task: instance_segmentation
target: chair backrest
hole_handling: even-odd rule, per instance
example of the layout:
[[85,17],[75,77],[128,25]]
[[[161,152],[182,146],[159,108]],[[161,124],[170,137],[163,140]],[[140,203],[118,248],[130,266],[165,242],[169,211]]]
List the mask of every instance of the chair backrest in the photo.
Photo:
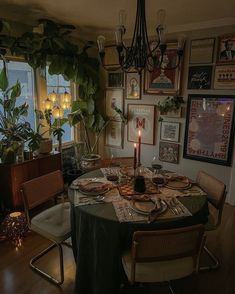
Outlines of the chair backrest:
[[138,231],[134,232],[132,242],[131,282],[134,283],[135,279],[135,271],[136,263],[161,261],[174,260],[180,258],[189,257],[193,257],[194,263],[195,272],[197,272],[199,267],[199,262],[201,251],[204,245],[205,240],[204,231],[204,226],[201,224],[194,226],[168,230],[150,231]]
[[225,201],[226,195],[226,186],[224,183],[212,176],[203,171],[199,171],[197,175],[196,181],[198,184],[207,194],[208,201],[218,210],[222,209]]
[[126,166],[133,166],[134,162],[134,157],[112,157],[114,158],[109,158],[103,159],[101,165],[102,167],[119,166],[121,167]]
[[29,210],[39,205],[60,194],[64,191],[64,185],[62,172],[59,170],[52,172],[39,177],[33,179],[22,184],[22,190],[23,198],[25,206],[26,209]]

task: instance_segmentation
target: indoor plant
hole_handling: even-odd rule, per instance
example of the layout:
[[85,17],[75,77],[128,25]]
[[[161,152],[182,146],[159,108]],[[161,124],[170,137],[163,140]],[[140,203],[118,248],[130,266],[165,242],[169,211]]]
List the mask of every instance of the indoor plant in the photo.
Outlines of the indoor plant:
[[[175,96],[171,97],[168,96],[164,101],[159,101],[157,105],[158,110],[159,108],[160,115],[165,115],[169,112],[176,112],[181,106],[184,102],[183,97],[179,96]],[[160,116],[159,121],[163,120]]]
[[0,146],[0,156],[2,163],[15,163],[17,153],[21,158],[22,161],[23,159],[24,143],[30,140],[34,133],[29,123],[25,121],[25,117],[27,116],[28,112],[28,106],[26,102],[18,106],[16,106],[17,97],[19,97],[21,93],[21,86],[18,81],[14,86],[9,87],[6,65],[6,61],[3,54],[0,55],[3,61],[3,68],[0,74],[0,88],[1,92],[0,101],[0,133],[1,137]]

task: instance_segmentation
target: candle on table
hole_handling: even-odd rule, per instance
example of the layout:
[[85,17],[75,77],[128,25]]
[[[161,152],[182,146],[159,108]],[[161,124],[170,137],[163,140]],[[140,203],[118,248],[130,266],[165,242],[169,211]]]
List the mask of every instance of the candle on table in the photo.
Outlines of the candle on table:
[[138,144],[134,143],[134,171],[136,169],[137,157],[137,145]]
[[138,165],[141,165],[141,130],[139,130],[138,133]]

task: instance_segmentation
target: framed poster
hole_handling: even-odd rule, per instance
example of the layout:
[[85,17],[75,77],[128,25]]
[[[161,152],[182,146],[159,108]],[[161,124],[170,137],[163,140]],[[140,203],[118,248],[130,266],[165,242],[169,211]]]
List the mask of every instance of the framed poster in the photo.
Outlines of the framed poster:
[[106,90],[106,98],[105,102],[106,114],[109,118],[114,118],[119,121],[120,117],[117,113],[114,108],[116,107],[123,111],[123,90],[121,89],[108,89],[110,90]]
[[177,142],[179,141],[180,123],[170,122],[162,122],[161,125],[160,139],[163,140],[175,142]]
[[[180,66],[175,69],[167,69],[168,67],[170,68],[176,65],[178,61],[177,48],[177,43],[171,43],[167,44],[167,48],[163,57],[163,60],[161,64],[161,68],[157,68],[150,72],[145,70],[145,82],[144,80],[145,88],[145,92],[149,94],[160,94],[158,95],[167,94],[179,94],[180,90]],[[161,54],[159,50],[157,50],[157,58],[160,58]]]
[[105,145],[108,146],[116,148],[123,148],[123,124],[121,121],[117,121],[111,120],[107,126],[105,132]]
[[235,34],[231,35],[228,35],[220,36],[218,40],[218,50],[217,59],[217,63],[224,63],[228,64],[235,63]]
[[137,142],[138,138],[138,130],[141,130],[142,134],[142,143],[144,144],[148,144],[153,145],[155,141],[155,105],[141,104],[128,104],[128,115],[127,136],[127,140],[133,142]]
[[124,98],[134,100],[141,99],[141,75],[140,75],[136,72],[130,72],[126,73],[126,97]]
[[106,87],[109,88],[124,88],[124,75],[123,71],[107,71]]
[[191,40],[190,49],[190,54],[189,63],[192,64],[196,64],[213,63],[214,47],[215,42],[215,38],[208,38],[204,39],[199,39]]
[[179,161],[179,144],[164,142],[160,141],[159,146],[159,159],[160,161],[172,163],[177,164]]
[[223,95],[189,95],[188,100],[184,145],[184,158],[186,158],[208,162],[223,165],[231,165],[231,160],[233,147],[234,133],[234,118],[235,96]]
[[210,89],[211,87],[212,70],[212,66],[191,66],[190,68],[189,66],[188,83],[188,89]]
[[235,65],[219,65],[215,67],[214,84],[214,89],[235,89]]
[[108,46],[105,46],[105,54],[104,58],[103,63],[105,67],[116,68],[120,67],[119,63],[119,59],[116,47],[116,45],[112,45]]

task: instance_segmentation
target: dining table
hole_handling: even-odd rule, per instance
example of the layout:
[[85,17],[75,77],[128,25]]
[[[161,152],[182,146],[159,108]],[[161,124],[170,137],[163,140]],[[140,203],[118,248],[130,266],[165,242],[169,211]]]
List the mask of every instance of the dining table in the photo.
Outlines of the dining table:
[[[191,215],[181,217],[177,216],[169,218],[156,218],[154,222],[138,221],[121,222],[118,218],[116,211],[112,202],[105,203],[101,201],[90,205],[77,206],[75,201],[77,190],[71,186],[68,191],[69,199],[71,203],[71,235],[73,252],[76,264],[76,268],[74,293],[83,294],[116,294],[120,292],[120,285],[127,281],[122,265],[122,256],[123,252],[131,247],[133,232],[141,230],[161,230],[170,229],[194,225],[200,223],[205,224],[208,220],[208,208],[206,195],[202,195],[182,197],[179,198],[180,202],[185,206]],[[105,177],[100,170],[94,170],[83,175],[78,179],[93,178]]]

